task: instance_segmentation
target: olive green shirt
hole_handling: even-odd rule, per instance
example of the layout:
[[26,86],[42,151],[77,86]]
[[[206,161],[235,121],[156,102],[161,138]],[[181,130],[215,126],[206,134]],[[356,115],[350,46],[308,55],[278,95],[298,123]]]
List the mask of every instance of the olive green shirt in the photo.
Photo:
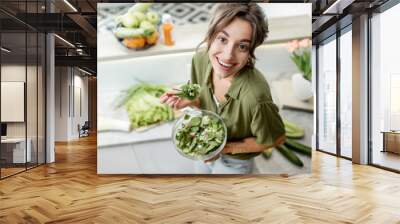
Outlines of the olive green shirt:
[[[237,141],[249,137],[256,137],[256,143],[271,147],[280,139],[284,138],[285,130],[278,108],[274,103],[272,99],[269,86],[263,75],[255,68],[245,66],[233,80],[225,96],[226,101],[220,103],[218,108],[213,97],[212,70],[212,66],[206,50],[200,50],[193,56],[192,63],[191,79],[193,83],[199,84],[202,88],[200,94],[200,108],[206,110],[212,111],[220,115],[226,124],[228,132],[228,141]],[[249,159],[261,153],[242,153],[232,155],[232,156],[239,159]]]

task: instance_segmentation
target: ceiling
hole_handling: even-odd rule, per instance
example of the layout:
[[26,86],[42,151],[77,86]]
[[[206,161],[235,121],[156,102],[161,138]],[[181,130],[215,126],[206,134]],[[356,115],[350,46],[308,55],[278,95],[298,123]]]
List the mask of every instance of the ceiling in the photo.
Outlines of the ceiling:
[[[40,51],[43,45],[36,43],[36,31],[43,32],[54,32],[59,36],[55,38],[55,43],[56,65],[71,65],[78,66],[89,71],[94,74],[96,73],[96,60],[97,56],[96,51],[96,35],[97,17],[96,6],[99,1],[91,0],[70,0],[66,1],[62,0],[0,0],[0,18],[2,34],[2,46],[7,46],[7,49],[13,49],[7,56],[7,61],[16,62],[23,59],[26,54],[28,59],[35,57],[38,45]],[[28,34],[25,40],[25,35],[20,35],[27,30]],[[70,44],[68,44],[61,39],[67,40]],[[32,30],[35,34],[29,34]],[[24,44],[27,40],[27,45]]]
[[[2,35],[2,43],[8,43],[9,48],[17,49],[14,54],[19,51],[25,54],[24,50],[25,38],[21,38],[21,35],[17,35],[18,32],[25,32],[26,28],[33,31],[36,30],[42,32],[55,32],[60,38],[55,38],[56,65],[73,65],[81,67],[96,73],[96,61],[97,57],[96,50],[97,3],[110,2],[128,2],[132,3],[132,0],[47,0],[47,5],[45,0],[0,0],[0,19],[2,32],[7,33]],[[323,36],[324,32],[334,25],[338,20],[350,15],[353,16],[360,12],[377,7],[388,0],[290,0],[271,0],[272,3],[305,3],[312,3],[312,7],[313,39],[318,36]],[[33,36],[28,35],[28,54],[35,51],[37,43],[32,40]],[[60,39],[68,40],[69,44]]]
[[312,4],[312,12],[313,16],[312,21],[312,29],[313,43],[317,43],[333,34],[338,30],[342,29],[352,23],[353,17],[357,17],[361,14],[368,12],[372,12],[379,7],[390,0],[309,0]]

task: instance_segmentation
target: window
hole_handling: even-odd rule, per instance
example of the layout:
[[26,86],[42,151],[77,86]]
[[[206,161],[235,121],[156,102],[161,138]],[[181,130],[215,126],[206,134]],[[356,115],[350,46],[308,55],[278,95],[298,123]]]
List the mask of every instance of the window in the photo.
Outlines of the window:
[[352,158],[352,37],[351,26],[349,26],[343,30],[340,39],[340,154],[345,157]]
[[318,51],[318,99],[318,111],[319,115],[318,130],[318,149],[327,152],[336,154],[336,40],[336,36],[331,36],[326,42],[319,46]]
[[[6,114],[1,119],[2,127],[6,127],[2,134],[2,138],[0,146],[0,178],[4,178],[11,175],[18,173],[45,163],[45,67],[44,69],[46,55],[45,48],[45,34],[27,25],[6,13],[0,11],[0,17],[8,23],[0,23],[0,43],[1,51],[0,64],[1,98],[9,100],[3,100],[0,106],[1,114]],[[1,1],[0,7],[7,6],[19,6],[17,7],[10,7],[22,16],[26,13],[41,13],[41,6],[46,3],[43,1],[28,2],[24,1],[15,2],[11,1],[5,2]],[[12,107],[18,109],[9,109]]]
[[372,108],[370,117],[371,121],[371,127],[372,153],[371,155],[373,164],[393,169],[400,171],[400,133],[393,131],[400,130],[400,107],[399,103],[400,85],[400,63],[398,55],[400,51],[400,45],[397,43],[400,38],[400,33],[393,27],[398,27],[398,21],[400,21],[400,3],[379,14],[375,14],[371,19],[372,38],[371,61],[372,59],[371,84],[371,96],[370,103]]

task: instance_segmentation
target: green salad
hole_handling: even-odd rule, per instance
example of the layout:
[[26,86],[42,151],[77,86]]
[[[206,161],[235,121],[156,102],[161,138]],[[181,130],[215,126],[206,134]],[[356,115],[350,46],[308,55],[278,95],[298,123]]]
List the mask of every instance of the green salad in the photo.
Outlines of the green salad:
[[176,142],[175,143],[178,149],[183,153],[191,157],[200,158],[210,154],[216,150],[224,143],[225,137],[225,130],[224,125],[220,119],[208,115],[198,116],[191,116],[186,113],[180,126],[176,132],[175,137]]
[[128,114],[130,121],[132,130],[138,128],[166,121],[174,120],[174,114],[172,109],[167,105],[160,103],[159,97],[169,89],[167,86],[154,84],[144,83],[140,83],[133,86],[124,92],[122,99],[119,104],[119,106],[124,106]]

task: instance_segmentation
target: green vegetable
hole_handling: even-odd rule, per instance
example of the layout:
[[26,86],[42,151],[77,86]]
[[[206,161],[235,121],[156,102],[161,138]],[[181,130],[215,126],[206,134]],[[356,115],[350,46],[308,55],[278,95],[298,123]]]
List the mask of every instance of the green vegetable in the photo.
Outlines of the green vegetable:
[[154,24],[158,23],[159,18],[157,12],[149,12],[147,15],[146,13],[152,4],[153,3],[136,3],[130,8],[126,14],[117,16],[116,15],[115,20],[117,27],[114,33],[116,37],[122,39],[129,38],[133,38],[148,37],[155,33],[158,30]]
[[179,92],[180,90],[180,92],[176,94],[178,96],[182,98],[187,98],[185,99],[193,100],[198,97],[198,96],[200,92],[200,85],[196,84],[189,84],[189,83],[181,86]]
[[149,36],[153,34],[156,30],[156,28],[151,22],[147,21],[142,21],[140,24],[140,28],[144,30],[144,34],[145,36]]
[[156,12],[150,11],[146,13],[146,19],[153,24],[156,25],[158,24],[160,20],[159,18],[159,14]]
[[184,116],[184,120],[174,136],[176,141],[175,143],[178,148],[181,152],[185,154],[193,157],[200,158],[204,156],[209,154],[219,148],[221,144],[223,144],[225,137],[225,131],[223,123],[218,119],[214,117],[208,115],[200,116],[191,116],[187,114]]
[[140,12],[144,13],[150,8],[153,3],[137,3],[133,5],[128,11],[129,13],[136,12]]
[[272,156],[273,148],[269,148],[271,149],[264,150],[262,154],[266,159],[268,159]]
[[144,30],[140,28],[132,28],[118,27],[114,32],[115,36],[122,39],[127,38],[132,38],[143,37],[144,35]]
[[283,145],[280,145],[276,147],[281,154],[289,160],[289,161],[298,166],[303,167],[303,163],[302,162],[294,152],[290,151],[287,147]]
[[286,139],[284,144],[290,149],[297,152],[301,153],[308,156],[311,156],[312,154],[311,148],[298,142],[294,140],[288,139]]
[[128,14],[135,18],[140,22],[144,21],[146,18],[145,14],[141,12],[137,11],[132,11],[134,12],[128,12]]
[[166,86],[153,84],[143,83],[134,86],[125,91],[122,99],[119,103],[118,107],[124,106],[128,113],[132,129],[134,129],[145,126],[158,123],[165,121],[174,120],[174,115],[172,109],[167,105],[160,103],[159,97],[169,89]]
[[294,139],[303,138],[304,136],[304,129],[300,127],[299,127],[295,124],[286,120],[283,120],[284,124],[286,135],[288,138],[296,138]]
[[137,28],[139,26],[140,22],[136,17],[130,15],[130,14],[126,14],[122,16],[121,21],[122,25],[127,28]]

